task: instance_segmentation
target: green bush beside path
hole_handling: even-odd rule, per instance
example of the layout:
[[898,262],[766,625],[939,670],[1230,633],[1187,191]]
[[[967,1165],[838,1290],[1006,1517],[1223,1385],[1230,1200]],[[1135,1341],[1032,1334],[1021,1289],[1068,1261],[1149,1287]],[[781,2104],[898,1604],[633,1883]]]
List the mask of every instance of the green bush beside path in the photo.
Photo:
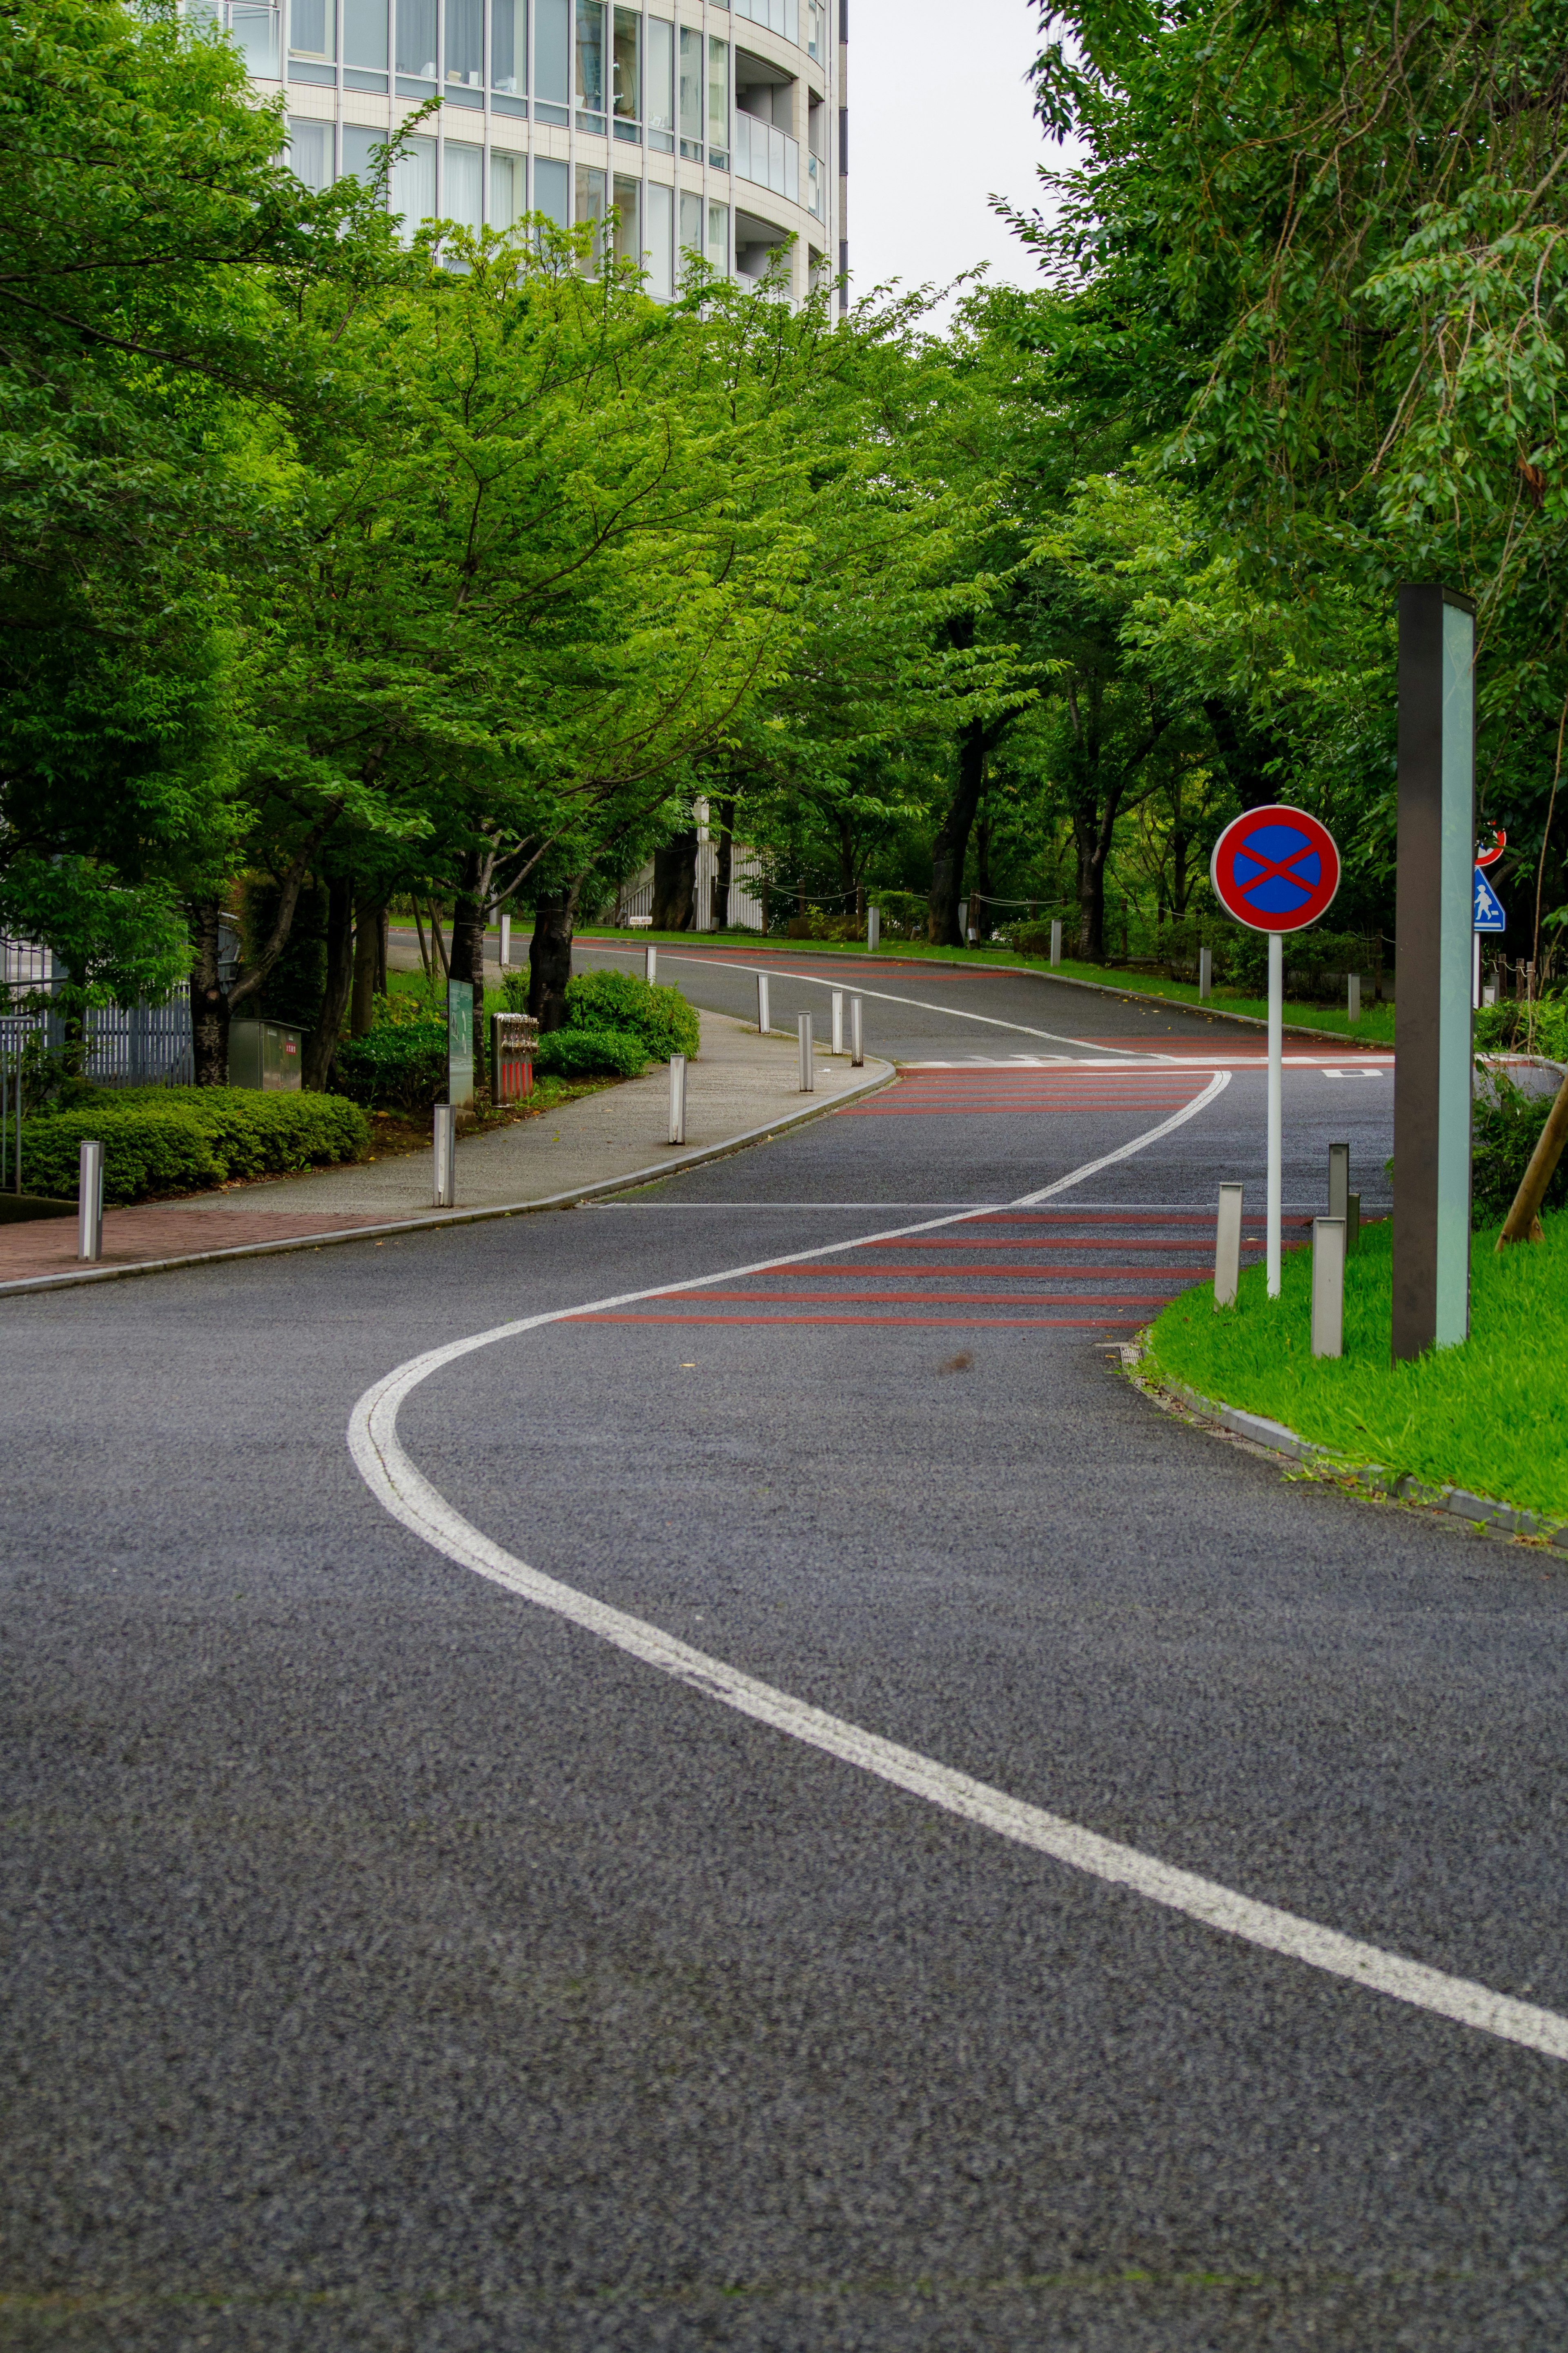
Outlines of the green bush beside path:
[[362,1157],[371,1141],[370,1123],[362,1108],[340,1096],[307,1092],[268,1093],[245,1089],[149,1089],[102,1092],[65,1110],[31,1118],[23,1126],[23,1187],[29,1192],[65,1200],[77,1195],[80,1143],[96,1138],[105,1143],[104,1200],[118,1207],[148,1198],[206,1189],[238,1178],[285,1174]]

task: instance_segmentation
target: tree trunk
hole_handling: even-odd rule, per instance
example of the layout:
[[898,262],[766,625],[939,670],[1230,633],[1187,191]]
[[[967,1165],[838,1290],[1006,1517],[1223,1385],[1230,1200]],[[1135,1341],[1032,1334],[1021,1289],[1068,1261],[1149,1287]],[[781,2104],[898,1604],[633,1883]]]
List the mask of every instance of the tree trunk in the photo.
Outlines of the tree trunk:
[[960,735],[957,786],[933,845],[931,882],[928,903],[928,940],[934,944],[963,945],[958,923],[958,909],[969,839],[984,785],[988,743],[986,728],[978,720],[968,723]]
[[356,1038],[365,1036],[373,1025],[374,995],[384,992],[384,956],[383,947],[385,906],[375,895],[361,892],[355,902],[353,965],[350,1018],[351,1034]]
[[302,1086],[309,1091],[321,1092],[327,1089],[353,982],[353,886],[349,877],[333,877],[329,882],[325,983],[316,1022],[305,1039],[301,1072]]
[[533,929],[530,944],[530,985],[528,1011],[539,1021],[541,1033],[547,1034],[563,1027],[566,1018],[565,991],[571,977],[573,942],[577,890],[575,886],[537,898],[535,906]]
[[470,984],[473,994],[474,1075],[476,1091],[483,1093],[488,1085],[484,1006],[485,982],[485,877],[479,854],[469,851],[463,860],[458,893],[454,905],[449,948],[449,979]]
[[1202,703],[1225,773],[1243,808],[1271,806],[1276,797],[1274,785],[1263,772],[1276,747],[1267,739],[1260,740],[1249,727],[1238,726],[1229,706],[1218,697],[1207,697]]
[[651,924],[655,931],[684,931],[693,927],[695,920],[698,839],[694,827],[655,852]]
[[856,889],[853,828],[848,816],[840,810],[837,819],[840,869],[842,911],[846,915],[852,910]]
[[991,905],[993,892],[991,863],[992,830],[989,804],[984,804],[978,816],[976,829],[976,854],[975,888],[971,896],[970,925],[983,938],[987,927],[984,912]]
[[388,995],[389,909],[384,902],[380,908],[376,929],[377,938],[374,994],[384,997]]
[[228,1079],[229,1005],[218,976],[219,901],[214,896],[195,902],[192,910],[194,950],[190,988],[195,1083],[199,1086],[226,1086]]
[[714,896],[715,929],[726,930],[730,923],[730,902],[732,879],[733,828],[737,804],[734,796],[718,802],[719,826]]

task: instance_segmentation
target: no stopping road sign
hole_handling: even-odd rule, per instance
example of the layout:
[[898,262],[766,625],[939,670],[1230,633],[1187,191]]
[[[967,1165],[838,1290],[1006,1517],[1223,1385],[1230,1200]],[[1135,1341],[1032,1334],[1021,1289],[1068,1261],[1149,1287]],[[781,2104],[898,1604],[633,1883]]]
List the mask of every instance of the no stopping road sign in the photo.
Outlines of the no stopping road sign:
[[1341,877],[1341,862],[1336,844],[1325,827],[1308,812],[1279,804],[1247,811],[1225,828],[1215,844],[1211,861],[1211,882],[1222,906],[1240,923],[1265,934],[1294,932],[1321,919],[1335,898]]

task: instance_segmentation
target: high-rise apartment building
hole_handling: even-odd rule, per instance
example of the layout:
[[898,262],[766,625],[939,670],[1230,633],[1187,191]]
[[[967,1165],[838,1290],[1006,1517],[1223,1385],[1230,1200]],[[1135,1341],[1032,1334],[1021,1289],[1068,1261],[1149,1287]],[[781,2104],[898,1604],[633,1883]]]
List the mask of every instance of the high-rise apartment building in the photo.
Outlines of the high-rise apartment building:
[[652,0],[633,7],[601,0],[211,0],[246,58],[258,91],[286,96],[291,166],[311,186],[368,168],[372,151],[426,99],[441,99],[394,173],[391,205],[410,222],[432,216],[505,228],[531,210],[564,225],[616,215],[615,251],[646,268],[649,292],[668,299],[679,279],[683,251],[699,251],[720,271],[757,278],[793,234],[789,291],[798,300],[816,277],[842,269],[844,253],[843,0]]

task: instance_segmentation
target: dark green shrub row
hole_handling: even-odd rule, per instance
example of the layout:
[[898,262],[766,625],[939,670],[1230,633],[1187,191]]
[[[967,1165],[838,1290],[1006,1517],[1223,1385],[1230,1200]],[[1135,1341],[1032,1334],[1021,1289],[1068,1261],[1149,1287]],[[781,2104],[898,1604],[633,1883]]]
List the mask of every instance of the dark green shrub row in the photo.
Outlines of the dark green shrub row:
[[565,995],[568,1031],[617,1032],[642,1041],[648,1059],[666,1060],[675,1052],[695,1058],[700,1047],[700,1027],[697,1014],[676,987],[651,984],[637,976],[611,971],[591,971],[577,975],[569,982]]
[[641,1075],[650,1057],[641,1039],[616,1029],[566,1028],[542,1037],[535,1050],[535,1069],[540,1074],[569,1078],[605,1075],[634,1077]]
[[340,1042],[336,1066],[338,1080],[352,1099],[373,1108],[398,1108],[413,1113],[424,1112],[446,1095],[447,1082],[447,1024],[442,1014],[433,1012],[413,1019],[378,1020],[366,1035]]
[[97,1138],[105,1144],[105,1201],[123,1205],[153,1195],[198,1190],[243,1176],[280,1174],[360,1157],[371,1139],[364,1112],[342,1097],[315,1093],[270,1094],[242,1089],[139,1089],[102,1092],[95,1101],[27,1121],[23,1129],[24,1189],[58,1198],[76,1197],[81,1141]]

